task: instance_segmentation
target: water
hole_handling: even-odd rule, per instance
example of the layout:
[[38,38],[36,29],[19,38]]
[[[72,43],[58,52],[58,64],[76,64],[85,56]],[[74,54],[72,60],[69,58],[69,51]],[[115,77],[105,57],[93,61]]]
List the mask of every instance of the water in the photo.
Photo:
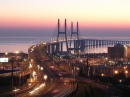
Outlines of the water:
[[[0,53],[7,52],[15,52],[17,50],[20,52],[28,53],[28,48],[32,45],[40,43],[41,41],[48,42],[49,42],[53,39],[50,37],[43,37],[45,38],[41,37],[1,37],[0,40]],[[94,47],[86,49],[85,52],[92,53],[106,53],[107,51],[107,46],[103,46],[99,47]],[[127,37],[118,37],[114,38],[116,37],[112,38],[113,37],[109,38],[106,38],[105,36],[105,39],[110,39],[114,40],[112,39],[121,40],[129,40],[129,37],[125,38]],[[93,38],[92,36],[93,39],[102,39],[99,37]],[[67,45],[64,45],[64,49],[66,49],[65,46]],[[86,38],[90,38],[92,37],[88,37]]]
[[41,37],[1,37],[0,40],[0,53],[7,52],[15,52],[17,49],[19,52],[23,51],[21,52],[28,53],[28,48],[32,45],[39,43],[42,41],[47,41],[45,42],[50,41],[50,40],[49,36],[48,38],[44,38],[44,39]]

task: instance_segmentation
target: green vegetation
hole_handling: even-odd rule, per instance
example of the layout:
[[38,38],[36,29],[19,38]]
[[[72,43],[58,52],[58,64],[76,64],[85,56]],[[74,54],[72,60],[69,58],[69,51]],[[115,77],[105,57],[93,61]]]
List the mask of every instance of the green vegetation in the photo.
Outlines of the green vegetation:
[[84,82],[78,82],[78,85],[77,90],[70,95],[68,96],[71,97],[104,97],[105,95],[104,91],[96,87]]

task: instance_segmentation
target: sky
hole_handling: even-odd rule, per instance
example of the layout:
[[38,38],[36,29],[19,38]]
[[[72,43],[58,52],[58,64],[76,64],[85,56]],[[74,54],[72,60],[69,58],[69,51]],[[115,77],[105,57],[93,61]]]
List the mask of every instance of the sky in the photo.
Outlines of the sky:
[[71,22],[75,23],[74,24],[74,27],[76,27],[76,22],[78,22],[81,35],[85,36],[107,36],[111,37],[120,36],[130,36],[130,0],[0,0],[0,37],[13,36],[41,36],[57,34],[57,26],[58,18],[60,19],[60,23],[62,28],[63,28],[65,18],[67,21],[67,26],[69,30],[70,26]]

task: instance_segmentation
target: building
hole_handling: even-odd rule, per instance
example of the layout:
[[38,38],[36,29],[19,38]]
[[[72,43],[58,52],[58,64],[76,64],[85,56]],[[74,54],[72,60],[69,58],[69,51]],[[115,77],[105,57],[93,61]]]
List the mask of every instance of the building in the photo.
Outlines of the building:
[[130,75],[129,70],[130,72],[130,66],[126,66],[128,65],[119,67],[115,66],[91,66],[90,72],[90,76],[93,75],[93,76],[97,75],[102,76],[113,76],[117,75],[121,73],[125,74],[125,76],[127,79]]
[[119,59],[117,60],[122,59],[129,59],[130,57],[130,47],[126,45],[119,44],[115,44],[117,45],[114,45],[114,47],[108,47],[108,58],[111,59]]
[[113,68],[106,66],[92,66],[93,75],[107,76],[112,76],[113,74]]

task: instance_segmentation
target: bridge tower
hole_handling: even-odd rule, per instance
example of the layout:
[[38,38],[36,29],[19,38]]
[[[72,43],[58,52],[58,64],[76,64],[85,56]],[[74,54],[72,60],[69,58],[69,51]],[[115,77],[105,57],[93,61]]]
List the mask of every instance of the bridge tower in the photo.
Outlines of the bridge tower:
[[[71,35],[70,39],[72,39],[73,34],[74,35],[77,35],[77,40],[79,40],[79,36],[78,25],[78,21],[77,24],[77,31],[75,33],[73,30],[73,22],[71,22]],[[70,48],[71,46],[71,41],[70,42]]]
[[79,32],[78,25],[78,21],[77,24],[76,28],[77,26],[77,31],[75,33],[73,30],[73,22],[71,22],[71,38],[73,34],[76,34],[77,36],[77,40],[79,40]]
[[65,29],[62,33],[60,30],[60,20],[58,18],[58,30],[57,41],[59,41],[60,34],[64,35],[65,37],[66,47],[68,53],[68,44],[67,39],[66,26],[66,18],[65,21]]
[[69,48],[69,50],[74,50],[75,53],[79,53],[79,47],[80,43],[79,38],[79,32],[78,23],[77,21],[76,31],[73,30],[73,22],[71,22],[71,34],[70,38],[71,39],[74,37],[73,43],[74,41],[73,46],[72,48],[72,41],[70,40]]

